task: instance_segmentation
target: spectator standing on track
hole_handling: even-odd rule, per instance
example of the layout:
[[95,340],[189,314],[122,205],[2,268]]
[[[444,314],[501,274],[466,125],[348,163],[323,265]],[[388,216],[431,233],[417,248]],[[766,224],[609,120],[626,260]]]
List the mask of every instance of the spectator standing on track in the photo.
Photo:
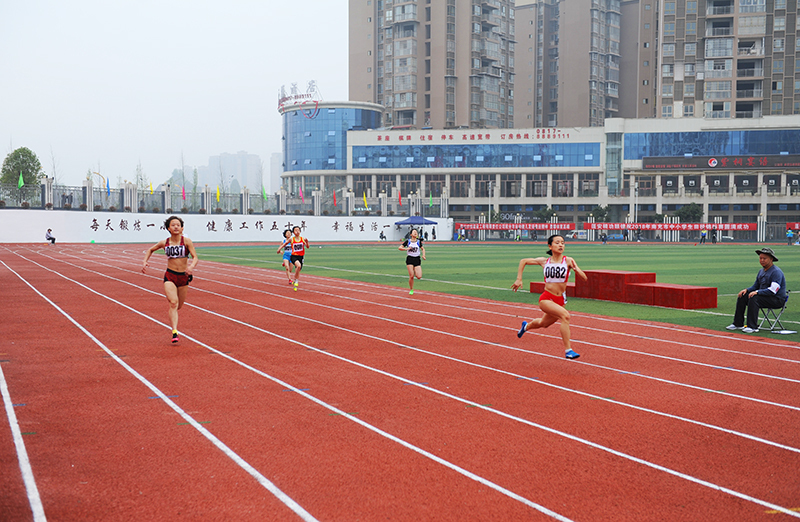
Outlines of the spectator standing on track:
[[45,236],[45,239],[50,242],[51,246],[55,244],[56,240],[55,236],[52,235],[52,229],[47,229]]
[[[167,269],[164,275],[164,289],[169,305],[168,313],[172,329],[172,343],[178,343],[178,312],[185,302],[189,284],[193,278],[192,273],[198,262],[198,258],[192,242],[189,238],[183,236],[184,222],[180,217],[171,216],[164,221],[165,228],[170,232],[170,237],[157,243],[146,251],[141,272],[145,273],[148,266],[148,261],[153,253],[163,248],[167,257]],[[188,259],[189,255],[192,259],[191,264]]]
[[[725,328],[733,331],[741,328],[744,333],[751,333],[758,332],[759,308],[781,308],[787,298],[786,283],[784,274],[774,263],[779,261],[771,248],[763,248],[755,251],[759,256],[759,261],[762,267],[757,274],[754,285],[739,291],[733,323]],[[745,310],[747,311],[746,326],[745,325]]]
[[[289,284],[291,285],[293,283],[291,270],[291,264],[290,260],[292,252],[291,249],[291,244],[287,242],[292,235],[292,230],[286,229],[283,234],[284,238],[282,245],[284,249],[283,255],[282,266],[285,268]],[[277,252],[280,253],[280,248]]]
[[414,277],[421,280],[422,276],[421,260],[426,260],[425,251],[423,244],[423,240],[419,238],[418,233],[416,229],[412,229],[409,236],[397,250],[407,251],[406,264],[409,276],[409,295],[413,295],[413,291]]
[[287,245],[291,245],[290,265],[294,265],[295,269],[293,280],[293,290],[297,292],[299,284],[299,276],[303,266],[304,260],[305,249],[309,248],[308,240],[300,236],[301,230],[300,226],[293,226],[292,231],[293,235],[281,244],[277,251],[280,253],[281,248],[285,248]]
[[580,356],[570,348],[570,313],[565,309],[566,299],[565,293],[570,270],[574,270],[584,281],[588,279],[586,275],[577,265],[574,259],[564,255],[565,243],[565,238],[558,233],[549,237],[547,242],[550,249],[546,253],[551,257],[524,258],[520,260],[518,270],[517,279],[511,287],[515,292],[521,287],[524,268],[528,265],[538,265],[543,267],[545,288],[539,299],[539,307],[545,315],[541,318],[523,322],[517,335],[521,338],[524,333],[530,329],[547,328],[555,322],[560,320],[560,331],[565,350],[566,359],[575,359]]

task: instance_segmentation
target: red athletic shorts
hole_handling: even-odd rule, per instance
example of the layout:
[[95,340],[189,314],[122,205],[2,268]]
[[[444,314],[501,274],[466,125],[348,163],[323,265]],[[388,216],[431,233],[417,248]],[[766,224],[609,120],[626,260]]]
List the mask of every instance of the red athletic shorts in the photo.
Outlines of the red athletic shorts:
[[550,300],[557,304],[561,306],[565,306],[565,299],[563,294],[560,296],[556,296],[546,291],[544,291],[539,298],[539,302],[546,300]]
[[187,286],[192,280],[194,276],[188,275],[184,272],[178,272],[168,269],[166,270],[164,277],[164,282],[170,281],[174,283],[176,287]]

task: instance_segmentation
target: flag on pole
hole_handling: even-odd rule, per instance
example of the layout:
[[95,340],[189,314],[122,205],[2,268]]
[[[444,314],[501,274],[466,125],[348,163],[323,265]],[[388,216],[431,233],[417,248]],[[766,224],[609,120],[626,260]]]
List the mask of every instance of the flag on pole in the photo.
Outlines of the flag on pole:
[[20,174],[18,182],[18,188],[21,189],[24,185],[24,181],[22,172],[20,172]]
[[265,187],[263,185],[262,187],[262,191],[263,199],[266,201],[268,198]]
[[398,205],[401,206],[402,206],[402,197],[401,192],[398,191]]
[[217,184],[216,191],[216,201],[219,202],[220,198],[220,194],[219,187]]
[[182,198],[185,202],[186,199],[185,188],[185,186],[182,186]]
[[365,191],[363,194],[364,208],[367,209],[368,207],[367,201],[366,198]]
[[431,207],[433,206],[432,193],[433,192],[429,192],[429,207]]
[[106,182],[107,196],[110,196],[110,181],[107,177]]
[[153,184],[152,186],[152,181],[150,181],[150,193],[151,195],[154,193]]
[[335,208],[337,205],[336,196],[336,192],[334,189],[333,194],[333,202]]

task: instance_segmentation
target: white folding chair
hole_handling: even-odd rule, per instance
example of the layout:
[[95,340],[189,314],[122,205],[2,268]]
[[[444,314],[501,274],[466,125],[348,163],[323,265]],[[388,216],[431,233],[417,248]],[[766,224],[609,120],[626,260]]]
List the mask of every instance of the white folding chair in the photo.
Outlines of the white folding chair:
[[759,325],[759,329],[763,328],[764,323],[766,323],[772,333],[781,334],[792,334],[797,333],[796,331],[785,329],[780,320],[783,313],[786,309],[788,302],[790,291],[787,290],[787,297],[782,307],[780,308],[761,308],[762,319]]

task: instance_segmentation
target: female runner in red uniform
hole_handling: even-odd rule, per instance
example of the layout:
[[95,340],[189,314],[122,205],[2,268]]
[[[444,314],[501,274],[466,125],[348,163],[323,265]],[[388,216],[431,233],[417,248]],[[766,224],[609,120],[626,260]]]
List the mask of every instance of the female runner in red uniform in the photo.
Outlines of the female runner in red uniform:
[[293,236],[285,240],[278,249],[277,253],[287,245],[291,245],[291,251],[292,253],[289,260],[290,264],[295,266],[295,270],[293,284],[293,290],[297,292],[299,283],[299,276],[303,266],[305,250],[309,245],[308,240],[300,236],[301,230],[300,226],[294,226],[292,229]]
[[545,313],[543,317],[528,322],[524,321],[517,335],[521,337],[528,329],[546,328],[555,322],[560,320],[560,330],[566,353],[566,358],[571,359],[579,358],[578,354],[571,349],[570,342],[570,315],[565,308],[565,295],[570,269],[574,270],[583,280],[587,281],[587,276],[577,265],[574,259],[564,255],[565,241],[563,236],[556,234],[549,237],[547,242],[550,250],[546,253],[552,257],[526,258],[520,260],[516,282],[510,287],[516,292],[523,284],[522,277],[525,266],[530,265],[539,265],[543,267],[545,283],[545,291],[540,295],[539,303],[540,309]]
[[[170,237],[159,242],[147,250],[144,258],[142,272],[145,273],[148,266],[148,261],[153,253],[163,248],[167,256],[167,269],[164,276],[164,290],[169,303],[169,317],[172,329],[172,343],[178,343],[178,311],[184,304],[188,289],[188,284],[193,278],[192,273],[198,262],[198,258],[192,242],[189,238],[182,235],[184,224],[183,220],[176,216],[171,216],[163,223],[170,233]],[[190,254],[192,258],[191,264],[187,259]]]

